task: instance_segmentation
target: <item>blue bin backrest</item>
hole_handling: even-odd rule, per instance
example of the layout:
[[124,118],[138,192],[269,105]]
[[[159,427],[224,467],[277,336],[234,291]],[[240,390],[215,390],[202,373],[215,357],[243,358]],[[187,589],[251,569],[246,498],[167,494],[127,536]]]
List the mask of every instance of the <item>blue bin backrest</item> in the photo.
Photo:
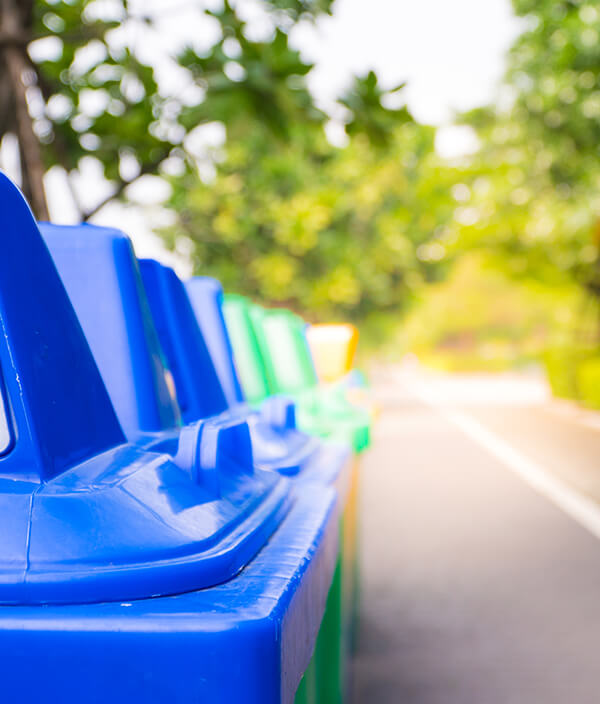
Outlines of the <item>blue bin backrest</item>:
[[7,177],[0,173],[0,216],[2,223],[0,247],[0,387],[3,443],[0,449],[0,473],[32,481],[48,480],[89,457],[124,442],[124,437],[85,337],[31,212],[19,190]]
[[65,226],[41,224],[40,228],[81,323],[124,431],[130,439],[142,432],[153,432],[168,429],[180,424],[180,416],[171,379],[152,319],[130,240],[120,231],[91,225]]
[[224,392],[183,283],[171,268],[162,265],[154,260],[143,259],[139,261],[142,278],[162,348],[165,354],[174,379],[177,397],[184,421],[188,423],[222,413],[229,408]]
[[245,400],[234,363],[232,346],[227,329],[222,309],[223,299],[223,290],[219,281],[210,277],[194,277],[185,283],[186,290],[200,328],[209,351],[229,406],[244,402]]

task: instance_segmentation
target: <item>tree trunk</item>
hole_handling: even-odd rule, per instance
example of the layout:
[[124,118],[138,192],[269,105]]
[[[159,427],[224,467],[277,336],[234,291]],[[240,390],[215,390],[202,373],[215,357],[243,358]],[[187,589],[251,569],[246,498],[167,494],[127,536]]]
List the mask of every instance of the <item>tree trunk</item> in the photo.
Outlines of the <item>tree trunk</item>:
[[[20,154],[23,190],[37,219],[49,220],[47,204],[43,182],[44,170],[41,147],[33,128],[33,123],[27,103],[26,87],[23,81],[23,76],[29,65],[24,46],[6,44],[2,51],[7,70],[5,80],[9,81],[15,107],[15,126]],[[1,0],[0,5],[1,14],[0,18],[2,31],[11,36],[20,36],[24,34],[24,23],[29,18],[24,18],[18,0]]]

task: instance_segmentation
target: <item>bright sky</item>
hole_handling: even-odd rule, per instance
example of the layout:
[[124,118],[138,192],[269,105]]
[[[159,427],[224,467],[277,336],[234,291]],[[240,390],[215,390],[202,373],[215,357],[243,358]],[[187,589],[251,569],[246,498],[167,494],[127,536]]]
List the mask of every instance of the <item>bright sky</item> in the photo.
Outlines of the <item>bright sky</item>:
[[464,110],[491,100],[504,68],[504,56],[519,31],[519,23],[512,13],[509,0],[360,0],[336,0],[333,17],[320,20],[316,30],[305,26],[294,34],[294,42],[317,66],[311,77],[311,87],[316,95],[325,100],[342,90],[351,73],[362,73],[373,68],[385,85],[392,86],[407,80],[405,97],[418,120],[438,124],[451,120],[454,110]]
[[[473,138],[458,128],[448,127],[455,112],[484,104],[492,99],[504,69],[504,56],[520,29],[519,21],[513,16],[509,0],[336,0],[333,16],[320,19],[316,26],[304,23],[293,31],[292,42],[316,67],[309,77],[309,85],[321,106],[331,112],[335,97],[343,92],[353,74],[363,74],[374,68],[385,87],[392,87],[403,81],[408,83],[403,95],[416,118],[425,122],[443,126],[437,144],[439,152],[448,157],[470,148]],[[196,45],[210,45],[215,36],[215,27],[203,18],[201,26],[187,9],[192,3],[173,4],[169,13],[164,12],[164,0],[132,0],[129,5],[147,13],[153,7],[160,16],[160,32],[151,37],[136,36],[137,48],[151,59],[159,54],[157,48],[159,41],[165,51],[173,50],[193,34]],[[183,260],[166,253],[160,242],[151,232],[151,228],[162,215],[160,210],[114,204],[105,208],[94,218],[95,222],[119,226],[132,237],[139,256],[154,256],[174,265],[182,275],[189,273]],[[52,174],[47,182],[52,218],[57,221],[72,222],[73,212],[60,175]],[[237,5],[243,15],[254,23],[257,34],[264,30],[264,15],[257,0],[238,0]],[[99,192],[103,185],[90,173],[82,190]],[[152,201],[155,183],[138,188],[142,201]],[[158,65],[165,81],[176,82],[177,78],[166,66]],[[337,137],[333,128],[331,138]]]

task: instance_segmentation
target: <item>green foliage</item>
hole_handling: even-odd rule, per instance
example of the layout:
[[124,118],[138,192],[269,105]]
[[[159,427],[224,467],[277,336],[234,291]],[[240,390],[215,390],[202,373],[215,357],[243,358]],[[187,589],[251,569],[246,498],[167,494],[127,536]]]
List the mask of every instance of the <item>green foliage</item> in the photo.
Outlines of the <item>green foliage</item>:
[[[438,164],[433,148],[433,131],[409,121],[389,134],[385,154],[374,150],[365,135],[355,136],[343,150],[328,145],[322,131],[298,124],[287,142],[276,144],[260,125],[233,144],[229,143],[214,180],[204,184],[193,172],[173,181],[172,206],[178,221],[163,234],[174,244],[180,236],[190,241],[195,272],[219,276],[226,289],[249,295],[259,300],[284,305],[318,319],[337,317],[361,320],[374,311],[399,311],[417,286],[439,274],[444,254],[443,245],[437,242],[444,216],[451,212],[452,202],[437,177]],[[435,198],[438,206],[434,216],[427,205]]]
[[366,134],[372,145],[386,147],[395,127],[399,124],[412,121],[412,117],[406,107],[395,109],[390,109],[383,106],[382,101],[385,97],[398,93],[404,88],[405,82],[390,90],[385,91],[379,86],[377,76],[372,70],[363,78],[357,77],[348,92],[338,101],[350,111],[352,118],[345,126],[347,134],[352,137],[361,134]]
[[[302,62],[298,53],[289,48],[286,33],[298,20],[311,20],[331,10],[331,0],[269,0],[262,7],[273,26],[273,37],[261,42],[248,39],[245,24],[227,0],[220,11],[204,11],[202,1],[186,8],[200,22],[218,22],[220,38],[205,56],[194,48],[193,28],[190,28],[190,45],[176,58],[163,53],[152,64],[139,53],[136,38],[143,37],[146,44],[160,28],[160,13],[131,14],[127,0],[112,0],[109,4],[98,0],[40,0],[21,6],[24,42],[30,45],[31,56],[45,56],[37,60],[29,59],[35,75],[31,77],[30,92],[36,95],[31,113],[35,131],[43,147],[45,166],[61,165],[69,175],[80,166],[84,156],[99,161],[105,178],[113,184],[112,197],[126,197],[126,187],[142,174],[161,174],[164,166],[184,163],[193,170],[196,156],[186,149],[186,135],[205,122],[222,121],[231,128],[230,137],[235,138],[235,127],[259,122],[277,138],[286,138],[290,122],[322,123],[324,116],[317,110],[301,79],[312,66]],[[0,108],[0,137],[15,130],[13,101],[6,98]],[[173,90],[164,80],[160,83],[154,65],[169,66],[179,74],[179,87]],[[44,43],[55,50],[40,54],[35,50]],[[105,201],[101,201],[82,217],[89,217]]]
[[[511,107],[479,109],[461,118],[476,129],[482,147],[475,156],[451,167],[438,163],[432,148],[433,131],[415,124],[406,108],[387,109],[386,93],[372,72],[357,80],[339,102],[348,110],[348,146],[335,150],[322,137],[323,116],[312,111],[303,79],[310,69],[288,46],[285,28],[280,28],[268,46],[245,41],[243,23],[229,15],[227,31],[240,42],[239,64],[251,67],[243,84],[227,87],[228,102],[221,105],[218,91],[211,89],[213,68],[226,62],[226,37],[208,57],[195,57],[188,65],[214,98],[190,110],[191,121],[214,119],[225,123],[229,139],[216,165],[216,178],[203,183],[192,171],[173,181],[172,207],[178,213],[176,224],[163,234],[172,245],[182,238],[191,249],[196,271],[220,275],[227,287],[269,302],[281,303],[318,318],[340,316],[358,321],[378,317],[373,329],[388,330],[384,319],[418,297],[428,299],[427,284],[444,276],[453,262],[472,250],[484,253],[488,278],[496,268],[503,285],[505,308],[515,307],[510,322],[515,340],[528,339],[536,316],[541,315],[549,335],[559,328],[544,300],[563,310],[556,292],[573,291],[576,285],[595,295],[598,285],[598,220],[600,173],[597,167],[598,122],[590,114],[598,94],[599,55],[591,40],[599,16],[595,8],[578,3],[548,2],[515,2],[516,11],[526,17],[527,27],[512,49],[507,81],[514,97]],[[508,340],[509,330],[497,332],[489,308],[477,315],[479,298],[466,287],[461,292],[465,322],[490,342],[481,354],[511,361],[534,353],[518,344],[498,342],[497,336]],[[443,336],[449,321],[439,310],[428,326]],[[276,109],[272,114],[261,108],[266,94]],[[534,279],[541,285],[534,297],[529,290]],[[548,341],[536,343],[536,355]]]
[[563,345],[551,347],[545,351],[543,358],[544,365],[549,383],[552,391],[555,396],[566,399],[577,400],[593,408],[600,408],[600,359],[597,346],[586,346],[574,344]]
[[596,349],[596,356],[591,357],[581,362],[576,369],[577,391],[578,395],[574,398],[579,398],[583,403],[593,408],[600,409],[600,359]]
[[559,348],[559,349],[552,348],[547,350],[543,356],[543,362],[547,379],[553,395],[559,398],[570,399],[577,398],[577,386],[575,376],[575,368],[572,363],[571,355],[566,354],[570,349]]
[[[332,146],[324,136],[325,115],[316,109],[305,80],[311,68],[289,44],[286,28],[281,25],[267,41],[248,40],[245,25],[228,3],[217,16],[224,29],[223,36],[204,57],[189,48],[178,59],[206,92],[206,100],[182,111],[181,118],[186,127],[213,120],[226,126],[227,141],[212,162],[214,176],[202,179],[195,167],[170,180],[174,191],[168,204],[175,215],[175,223],[161,233],[170,246],[179,246],[190,252],[196,273],[216,275],[228,290],[248,295],[262,302],[285,305],[314,319],[341,317],[359,321],[376,311],[397,311],[406,304],[416,286],[439,275],[445,265],[443,244],[439,241],[453,205],[433,146],[434,130],[416,124],[406,108],[388,109],[381,102],[388,95],[401,90],[383,91],[374,73],[356,79],[339,102],[346,108],[348,143],[343,149]],[[233,38],[238,75],[227,77]]]
[[[177,92],[164,85],[129,40],[114,41],[123,28],[153,29],[153,17],[131,17],[126,0],[106,4],[93,0],[40,0],[34,7],[32,38],[51,37],[61,45],[60,54],[37,65],[36,85],[44,100],[34,120],[48,165],[60,163],[71,173],[86,155],[98,159],[117,196],[127,196],[126,186],[141,173],[170,173],[172,224],[160,233],[169,246],[190,253],[196,273],[218,276],[227,290],[250,295],[258,301],[285,305],[313,319],[345,318],[363,324],[377,343],[388,337],[399,316],[414,304],[403,337],[404,344],[436,360],[454,358],[454,365],[506,365],[544,356],[544,348],[595,346],[596,332],[583,341],[573,332],[582,300],[600,298],[600,167],[600,11],[592,2],[564,0],[512,0],[526,28],[511,50],[502,103],[475,110],[459,118],[476,131],[481,147],[475,155],[452,164],[442,163],[434,152],[434,129],[416,123],[405,106],[390,108],[391,97],[397,105],[403,86],[384,91],[373,71],[355,79],[340,100],[348,144],[335,148],[324,136],[329,117],[318,109],[306,85],[312,67],[288,41],[293,25],[331,12],[332,0],[271,0],[262,4],[272,34],[260,40],[250,31],[237,4],[224,1],[220,9],[204,12],[199,2],[197,15],[219,26],[213,46],[200,50],[193,38],[170,60],[187,82],[188,89]],[[224,145],[192,150],[189,137],[203,134],[200,126],[217,122],[226,128]],[[559,388],[563,362],[552,362],[550,353],[545,357]],[[576,379],[579,362],[571,361],[568,379]],[[587,312],[582,316],[596,328],[599,315]],[[0,134],[11,123],[0,118]]]
[[508,80],[519,90],[514,112],[523,119],[529,133],[542,141],[551,156],[548,168],[555,183],[573,185],[588,180],[590,173],[597,173],[598,146],[600,142],[600,94],[598,80],[600,76],[600,10],[595,2],[574,2],[570,0],[513,0],[516,13],[525,17],[528,28],[516,42],[511,52]]
[[[373,72],[356,79],[339,101],[344,110],[348,146],[336,149],[325,138],[326,115],[317,108],[305,82],[312,67],[287,40],[294,23],[331,12],[331,0],[271,0],[262,5],[273,32],[261,40],[251,33],[236,4],[225,0],[220,8],[204,11],[198,2],[197,16],[220,27],[212,47],[200,49],[192,36],[177,56],[160,58],[173,64],[187,88],[177,93],[162,81],[131,38],[140,33],[160,31],[153,15],[132,15],[126,0],[103,3],[96,0],[41,0],[34,5],[32,39],[52,40],[59,50],[36,64],[35,86],[43,106],[34,117],[47,165],[61,164],[69,174],[79,168],[84,157],[96,159],[113,187],[112,197],[127,197],[127,186],[141,174],[171,174],[173,225],[161,234],[172,247],[184,241],[198,273],[216,274],[228,289],[251,295],[259,300],[284,304],[319,319],[335,315],[360,321],[374,312],[399,311],[422,283],[440,277],[446,266],[445,224],[454,210],[446,174],[435,155],[432,129],[416,124],[406,107],[384,107],[387,98],[403,89],[383,90]],[[188,137],[202,135],[199,126],[218,122],[226,128],[227,142],[218,149],[192,149]],[[82,216],[90,216],[103,201]]]
[[[457,203],[449,229],[453,234],[448,250],[452,259],[477,251],[479,259],[466,258],[447,283],[424,294],[424,306],[415,313],[429,332],[423,339],[416,335],[415,342],[424,355],[436,356],[445,362],[458,356],[470,365],[509,364],[542,355],[556,393],[578,396],[577,381],[581,359],[597,348],[599,314],[583,304],[600,296],[600,266],[599,261],[600,169],[597,163],[600,140],[600,74],[600,10],[592,3],[551,0],[514,0],[515,11],[524,18],[525,30],[511,50],[501,104],[475,110],[459,118],[476,131],[480,146],[477,153],[458,164],[452,193]],[[460,310],[442,311],[444,296],[462,301]],[[583,338],[577,330],[582,323],[594,329]],[[447,348],[452,340],[464,347],[463,353]]]
[[[230,139],[235,140],[245,132],[248,126],[256,123],[265,126],[277,137],[288,137],[288,130],[291,124],[303,121],[321,123],[324,117],[315,107],[302,79],[313,66],[302,61],[299,53],[289,47],[286,33],[278,26],[269,41],[252,41],[246,37],[246,25],[227,2],[221,11],[207,13],[219,21],[223,29],[222,37],[206,55],[199,55],[191,46],[178,57],[179,64],[189,71],[195,83],[206,91],[206,98],[200,103],[181,109],[180,122],[189,130],[204,122],[220,121],[227,126]],[[296,6],[295,15],[307,3],[286,2],[278,4]]]
[[557,188],[551,181],[547,167],[549,156],[543,144],[528,137],[526,128],[517,121],[492,118],[488,123],[477,125],[482,148],[461,174],[461,181],[453,187],[458,200],[455,219],[459,234],[457,241],[457,250],[482,249],[494,255],[500,268],[515,277],[534,276],[551,286],[574,280],[582,284],[593,279],[596,270],[597,244],[595,237],[596,211],[600,202],[597,195],[584,187]]
[[453,369],[501,369],[539,359],[550,344],[569,335],[579,295],[577,289],[572,286],[550,289],[533,279],[522,279],[518,282],[500,271],[494,261],[477,254],[462,257],[446,280],[429,287],[423,293],[423,301],[409,314],[402,327],[399,348],[414,352],[423,360],[436,366]]
[[600,45],[597,40],[600,27],[600,12],[594,4],[556,0],[514,0],[515,11],[526,19],[527,28],[512,47],[506,81],[514,102],[509,110],[496,108],[475,111],[462,118],[476,129],[482,148],[466,169],[465,178],[471,189],[466,205],[472,209],[472,223],[460,230],[462,248],[481,247],[496,253],[499,265],[515,275],[535,276],[551,285],[569,278],[596,295],[598,275],[598,216],[600,212],[600,170],[598,166],[598,146],[600,142]]
[[100,161],[106,178],[117,183],[123,179],[119,172],[124,157],[137,161],[138,173],[154,171],[176,145],[162,133],[158,126],[166,103],[160,96],[153,69],[139,60],[133,50],[126,45],[117,49],[108,41],[113,31],[128,20],[127,3],[123,0],[111,4],[110,14],[100,12],[99,3],[88,0],[74,0],[58,3],[51,0],[40,0],[34,4],[34,39],[53,40],[58,49],[56,55],[37,63],[37,86],[43,99],[43,112],[36,118],[36,131],[45,147],[44,153],[47,165],[60,164],[69,172],[76,168],[83,156],[92,156]]
[[571,399],[576,399],[580,397],[578,378],[578,371],[582,363],[595,353],[593,348],[581,347],[571,344],[564,344],[559,346],[552,346],[545,350],[542,358],[550,386],[554,395],[560,398]]
[[301,19],[315,19],[322,14],[331,14],[333,0],[269,0],[268,6],[274,11],[284,13],[289,20],[296,22]]

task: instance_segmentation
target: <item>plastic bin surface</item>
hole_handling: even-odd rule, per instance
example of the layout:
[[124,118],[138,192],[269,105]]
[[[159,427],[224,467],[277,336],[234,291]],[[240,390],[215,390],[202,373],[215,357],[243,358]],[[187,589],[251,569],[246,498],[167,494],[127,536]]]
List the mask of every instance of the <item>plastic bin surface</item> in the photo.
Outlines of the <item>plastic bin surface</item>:
[[185,287],[195,316],[211,356],[229,407],[245,401],[233,360],[233,352],[226,326],[222,308],[224,295],[220,282],[210,277],[194,277],[185,282]]
[[246,398],[251,403],[259,403],[269,396],[273,391],[270,387],[266,368],[259,341],[250,314],[250,304],[244,297],[228,294],[224,299],[223,312],[234,355],[235,366],[238,372],[242,388]]
[[143,283],[159,338],[160,344],[166,356],[167,363],[173,375],[177,397],[185,422],[192,422],[207,416],[222,413],[228,409],[229,405],[207,345],[198,325],[188,297],[183,284],[172,269],[164,266],[154,260],[142,259],[139,263]]
[[320,381],[327,383],[332,383],[340,380],[352,371],[358,339],[358,331],[352,324],[314,324],[307,326],[306,335],[315,367]]
[[338,546],[337,522],[333,518],[335,499],[333,489],[300,497],[270,541],[238,577],[215,587],[172,596],[98,604],[0,607],[0,672],[3,696],[9,701],[102,704],[109,701],[115,704],[194,704],[201,702],[260,704],[290,704],[308,662],[322,618]]
[[92,225],[62,226],[40,223],[40,229],[73,305],[99,368],[124,431],[130,439],[142,433],[153,433],[181,425],[180,410],[175,395],[174,384],[161,349],[144,291],[137,263],[130,240],[121,231]]
[[280,309],[265,310],[259,320],[266,347],[265,354],[269,358],[273,371],[274,384],[277,392],[282,393],[297,393],[318,385],[318,378],[305,334],[306,325],[300,317],[286,310]]
[[[354,579],[356,571],[356,543],[355,538],[356,522],[355,507],[357,487],[357,469],[355,464],[352,470],[349,488],[341,492],[340,508],[343,512],[340,523],[340,551],[333,579],[328,596],[326,610],[321,626],[313,658],[303,677],[295,698],[295,704],[339,704],[347,693],[346,682],[348,674],[352,636],[354,629],[354,612],[353,608],[355,588]],[[219,309],[223,302],[220,284],[212,279],[198,277],[187,282],[186,286],[199,324],[209,349],[222,351],[232,352],[223,317]],[[235,374],[235,366],[231,363],[225,367],[228,374]],[[189,325],[181,327],[187,330]],[[230,387],[234,385],[226,380]]]
[[166,425],[169,448],[177,435],[177,456],[126,439],[73,306],[26,203],[14,185],[0,173],[0,200],[3,223],[0,263],[0,371],[1,403],[0,490],[0,675],[6,700],[78,702],[290,702],[308,662],[324,608],[338,550],[336,492],[323,486],[293,494],[289,480],[252,466],[247,425],[221,416],[178,429],[176,416],[150,418],[156,426]]

